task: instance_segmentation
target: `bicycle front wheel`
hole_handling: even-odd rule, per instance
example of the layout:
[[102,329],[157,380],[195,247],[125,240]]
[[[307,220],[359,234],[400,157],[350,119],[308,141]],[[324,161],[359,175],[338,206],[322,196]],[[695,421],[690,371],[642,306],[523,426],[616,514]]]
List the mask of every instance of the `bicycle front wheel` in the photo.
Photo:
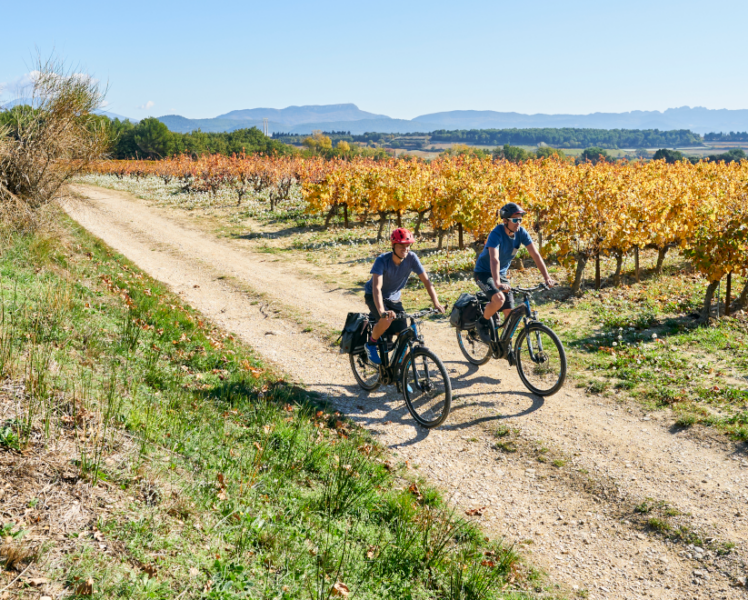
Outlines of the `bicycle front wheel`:
[[356,380],[359,386],[366,391],[372,391],[378,388],[381,382],[379,365],[372,363],[365,352],[357,354],[349,354],[350,365]]
[[563,346],[557,335],[548,327],[539,323],[532,323],[523,329],[517,339],[515,348],[518,373],[522,381],[531,392],[541,396],[549,396],[555,394],[562,386],[565,380],[567,368],[567,361]]
[[402,372],[402,389],[406,405],[409,411],[418,424],[427,428],[437,427],[445,421],[450,412],[452,394],[451,383],[444,366],[439,358],[432,352],[424,348],[417,348],[406,357]]
[[468,362],[474,365],[479,366],[485,364],[491,357],[491,347],[480,339],[477,329],[474,328],[469,330],[464,330],[456,329],[456,335],[459,347],[463,355]]

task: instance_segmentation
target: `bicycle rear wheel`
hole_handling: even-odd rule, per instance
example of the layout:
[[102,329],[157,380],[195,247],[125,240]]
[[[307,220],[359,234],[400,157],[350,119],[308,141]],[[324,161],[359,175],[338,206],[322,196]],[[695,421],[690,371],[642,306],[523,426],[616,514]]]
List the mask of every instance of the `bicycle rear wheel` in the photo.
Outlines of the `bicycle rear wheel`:
[[371,362],[365,351],[357,354],[349,354],[350,365],[358,385],[363,389],[367,391],[372,391],[376,389],[380,386],[380,371],[379,366]]
[[515,348],[518,373],[521,379],[528,389],[539,396],[549,396],[555,394],[562,386],[565,380],[567,367],[567,362],[564,348],[558,336],[548,327],[539,323],[532,323],[522,330],[517,339]]
[[429,350],[422,348],[417,348],[407,355],[403,366],[402,377],[402,389],[407,408],[418,424],[427,428],[437,427],[445,421],[450,412],[452,394],[451,383],[444,366],[439,358]]
[[477,329],[474,328],[469,330],[456,329],[456,335],[459,347],[463,355],[468,362],[474,365],[479,366],[485,364],[491,357],[491,347],[480,339]]

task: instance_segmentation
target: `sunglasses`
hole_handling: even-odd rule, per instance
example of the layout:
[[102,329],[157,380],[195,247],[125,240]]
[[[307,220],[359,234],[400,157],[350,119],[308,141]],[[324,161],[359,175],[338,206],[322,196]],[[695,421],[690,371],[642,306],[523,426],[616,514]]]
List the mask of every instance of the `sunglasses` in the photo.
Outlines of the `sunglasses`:
[[521,223],[523,219],[521,217],[519,218],[509,218],[508,220],[515,224],[517,223]]

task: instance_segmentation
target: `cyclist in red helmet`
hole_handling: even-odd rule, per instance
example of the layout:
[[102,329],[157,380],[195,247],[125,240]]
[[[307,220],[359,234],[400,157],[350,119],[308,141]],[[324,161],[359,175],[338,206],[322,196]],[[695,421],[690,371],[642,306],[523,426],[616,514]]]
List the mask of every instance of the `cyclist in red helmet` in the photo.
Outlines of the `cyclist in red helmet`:
[[[376,341],[389,329],[395,318],[395,313],[404,311],[400,298],[402,290],[405,286],[411,273],[415,273],[424,284],[434,306],[439,312],[444,313],[444,308],[439,302],[437,294],[416,254],[409,249],[415,241],[413,234],[405,228],[396,228],[391,235],[392,251],[380,255],[375,261],[370,272],[372,276],[365,286],[365,301],[370,311],[370,321],[377,321],[366,347],[367,354],[371,362],[381,364]],[[399,319],[393,329],[396,333],[402,331],[407,324]]]

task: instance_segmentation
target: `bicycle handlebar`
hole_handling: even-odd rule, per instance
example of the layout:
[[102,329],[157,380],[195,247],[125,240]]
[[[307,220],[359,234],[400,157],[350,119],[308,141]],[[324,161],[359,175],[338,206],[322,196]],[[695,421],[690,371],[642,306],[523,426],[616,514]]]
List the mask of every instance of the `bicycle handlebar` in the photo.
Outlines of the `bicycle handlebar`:
[[544,283],[541,283],[533,288],[529,288],[513,287],[511,289],[512,292],[525,293],[532,293],[541,290],[546,290],[550,289],[548,285]]
[[[408,319],[406,318],[416,319],[430,314],[439,313],[435,308],[430,308],[419,311],[415,313],[411,313],[399,312],[395,313],[395,319]],[[445,315],[447,306],[445,304]]]

